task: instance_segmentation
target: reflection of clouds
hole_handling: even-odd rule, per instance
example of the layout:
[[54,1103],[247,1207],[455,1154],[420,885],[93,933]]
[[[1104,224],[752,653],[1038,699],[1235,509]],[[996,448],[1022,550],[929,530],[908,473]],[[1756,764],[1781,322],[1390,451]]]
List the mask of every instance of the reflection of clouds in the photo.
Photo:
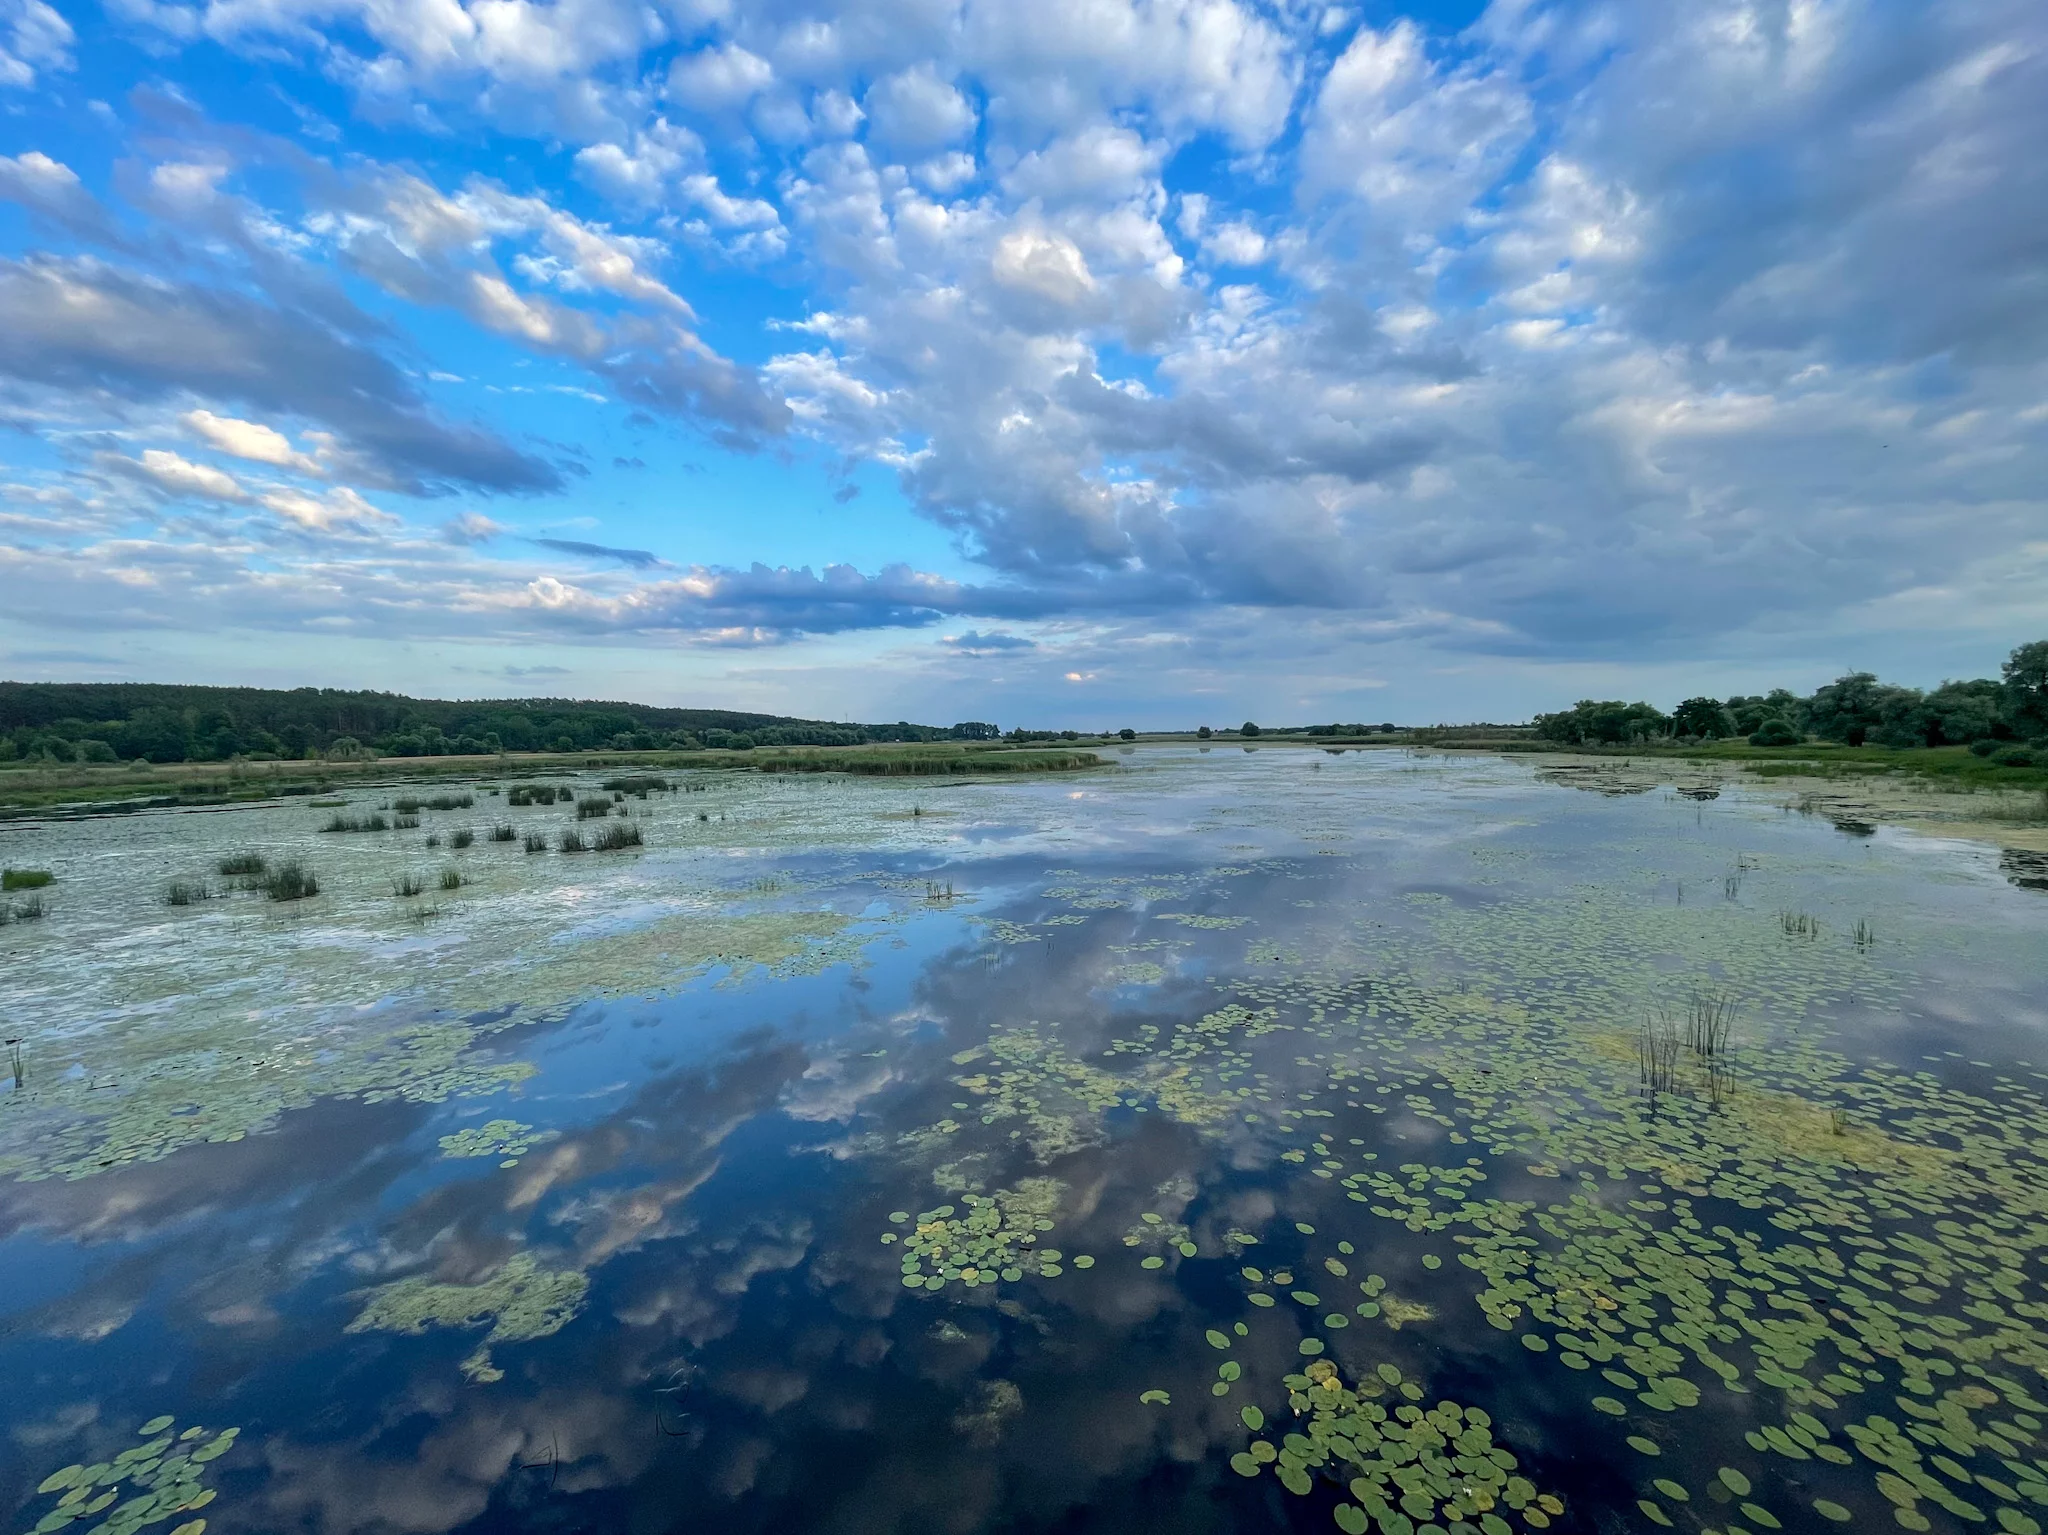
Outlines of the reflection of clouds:
[[[279,1435],[261,1446],[271,1475],[250,1511],[253,1527],[328,1532],[437,1532],[461,1525],[484,1513],[511,1473],[549,1478],[558,1496],[611,1486],[645,1472],[657,1449],[648,1433],[644,1404],[629,1395],[597,1392],[544,1392],[526,1401],[454,1386],[452,1397],[425,1397],[389,1404],[394,1418],[427,1411],[442,1421],[413,1448],[379,1455],[370,1438],[335,1445],[300,1443]],[[552,1473],[515,1471],[556,1460]]]
[[683,1178],[622,1190],[609,1190],[571,1200],[551,1218],[557,1223],[577,1227],[576,1267],[590,1270],[618,1253],[637,1249],[648,1242],[684,1234],[691,1226],[669,1219],[670,1208],[685,1199],[717,1171],[720,1164],[715,1158]]
[[782,1111],[790,1118],[807,1122],[850,1122],[864,1101],[887,1087],[898,1075],[886,1056],[876,1057],[854,1054],[843,1054],[812,1061],[796,1084],[783,1096]]
[[98,1421],[100,1408],[96,1400],[62,1405],[42,1417],[16,1425],[10,1433],[17,1443],[32,1449],[67,1439]]

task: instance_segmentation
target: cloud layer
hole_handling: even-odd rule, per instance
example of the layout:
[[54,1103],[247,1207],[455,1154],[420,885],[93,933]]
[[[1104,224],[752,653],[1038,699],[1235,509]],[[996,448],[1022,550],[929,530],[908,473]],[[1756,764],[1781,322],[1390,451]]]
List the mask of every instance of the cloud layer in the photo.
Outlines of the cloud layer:
[[[88,36],[30,0],[0,15],[0,91],[60,91],[80,54],[123,37],[168,53],[224,47],[289,95],[342,100],[372,136],[300,108],[303,133],[283,138],[237,118],[234,101],[138,92],[92,160],[56,136],[0,163],[19,247],[0,261],[0,408],[55,456],[15,467],[0,514],[11,576],[112,606],[130,623],[189,624],[198,589],[283,623],[376,621],[426,635],[459,624],[551,637],[640,634],[747,644],[959,618],[1039,627],[935,636],[942,659],[1087,675],[1079,644],[1203,634],[1282,611],[1326,636],[1333,679],[1396,637],[1440,656],[1640,662],[1780,645],[1817,658],[1907,612],[1924,631],[2007,643],[2048,622],[2048,602],[1980,602],[1986,571],[2036,560],[2048,521],[2048,19],[2020,0],[1910,11],[1867,0],[1642,7],[1611,0],[1497,0],[1465,31],[1233,0],[631,5],[622,0],[485,0],[396,9],[364,0],[125,0]],[[874,558],[706,567],[690,551],[694,512],[580,535],[505,537],[530,503],[573,513],[593,448],[435,388],[455,335],[565,381],[553,387],[728,454],[878,476],[956,548],[952,574],[921,573],[888,552],[889,507],[840,491]],[[452,515],[427,504],[455,495],[492,504]]]

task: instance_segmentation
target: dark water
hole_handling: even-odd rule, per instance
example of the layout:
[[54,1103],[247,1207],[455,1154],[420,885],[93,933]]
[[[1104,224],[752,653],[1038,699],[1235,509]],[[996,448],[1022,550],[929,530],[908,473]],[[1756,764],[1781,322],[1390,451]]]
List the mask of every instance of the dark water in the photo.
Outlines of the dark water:
[[[537,1069],[509,1091],[428,1101],[316,1098],[259,1133],[77,1178],[0,1184],[0,1504],[29,1530],[70,1493],[62,1468],[108,1464],[65,1528],[353,1531],[1047,1531],[1979,1528],[2034,1531],[2048,1493],[2044,1188],[2048,902],[1986,849],[1840,831],[1741,797],[1604,796],[1537,782],[1520,764],[1238,751],[1140,755],[1116,782],[963,789],[946,838],[926,845],[722,850],[729,884],[775,875],[755,901],[860,915],[858,957],[809,974],[715,969],[676,988],[514,1014],[470,1053]],[[535,1140],[507,1155],[445,1156],[442,1139],[506,1120]],[[961,1228],[974,1198],[1009,1224],[1001,1245]],[[943,1248],[906,1281],[904,1249],[921,1227]],[[1695,1038],[1701,1008],[1731,1020],[1711,1052]]]

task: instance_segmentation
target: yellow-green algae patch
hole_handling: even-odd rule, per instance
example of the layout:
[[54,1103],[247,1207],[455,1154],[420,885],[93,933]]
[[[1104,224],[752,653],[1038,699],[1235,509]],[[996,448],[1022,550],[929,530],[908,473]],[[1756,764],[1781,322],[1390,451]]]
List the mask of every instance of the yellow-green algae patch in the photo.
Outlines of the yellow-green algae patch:
[[367,1292],[365,1308],[345,1329],[352,1334],[376,1330],[416,1336],[435,1326],[466,1328],[492,1323],[477,1350],[462,1362],[462,1370],[473,1382],[488,1383],[503,1378],[490,1359],[489,1346],[543,1338],[560,1330],[582,1309],[589,1282],[583,1271],[544,1269],[530,1253],[518,1253],[476,1284],[438,1282],[416,1275]]

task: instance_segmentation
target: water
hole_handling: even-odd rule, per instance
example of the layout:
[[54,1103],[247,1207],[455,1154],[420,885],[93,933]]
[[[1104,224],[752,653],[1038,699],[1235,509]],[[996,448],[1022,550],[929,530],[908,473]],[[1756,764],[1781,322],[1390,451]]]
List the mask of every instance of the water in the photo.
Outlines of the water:
[[[0,1500],[18,1527],[130,1530],[1236,1530],[2035,1529],[2048,1493],[2043,1264],[2048,901],[1992,849],[1831,827],[1742,795],[1587,794],[1509,760],[1236,749],[1140,752],[1087,779],[941,785],[731,777],[623,803],[647,835],[642,853],[529,854],[486,833],[573,826],[573,806],[426,811],[416,832],[320,834],[334,808],[297,805],[6,828],[4,862],[56,870],[45,919],[4,927],[0,1014],[24,1046],[24,1082],[0,1094]],[[245,891],[170,909],[160,888],[243,849],[306,860],[324,893],[284,904]],[[1708,1056],[1685,1037],[1696,1007],[1732,1015],[1728,1046]],[[390,891],[403,872],[426,875],[428,914]]]

